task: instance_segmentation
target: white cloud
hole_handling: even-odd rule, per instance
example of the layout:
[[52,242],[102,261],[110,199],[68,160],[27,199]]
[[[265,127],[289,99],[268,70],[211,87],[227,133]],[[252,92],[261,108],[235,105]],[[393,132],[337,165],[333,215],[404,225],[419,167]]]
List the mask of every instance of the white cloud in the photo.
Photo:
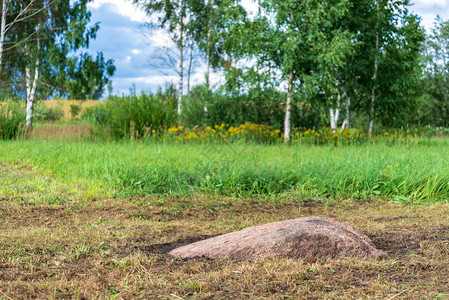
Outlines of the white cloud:
[[448,1],[446,0],[415,0],[414,3],[415,6],[418,7],[426,8],[437,7],[443,8],[447,6],[448,5]]
[[411,10],[415,13],[422,17],[422,21],[421,23],[425,28],[430,33],[430,29],[434,27],[434,21],[437,15],[439,15],[445,20],[449,19],[449,0],[415,0],[413,5],[411,6]]
[[129,18],[133,21],[143,23],[148,21],[149,19],[145,12],[131,3],[131,1],[119,0],[95,0],[87,5],[91,8],[95,8],[95,9],[99,8],[104,4],[113,4],[116,8],[116,12],[121,15]]
[[153,29],[153,30],[145,32],[145,35],[148,39],[151,45],[157,48],[169,48],[173,46],[174,46],[174,44],[170,37],[170,36],[165,30],[161,29]]

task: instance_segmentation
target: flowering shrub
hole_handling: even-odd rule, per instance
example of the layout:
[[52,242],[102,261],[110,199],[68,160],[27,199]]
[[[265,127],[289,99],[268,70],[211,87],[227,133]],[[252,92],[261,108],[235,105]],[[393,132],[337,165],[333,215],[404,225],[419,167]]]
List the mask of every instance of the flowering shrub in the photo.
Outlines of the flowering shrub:
[[350,129],[346,128],[342,130],[333,131],[328,127],[317,131],[310,129],[301,132],[301,128],[294,132],[292,139],[292,142],[298,143],[317,144],[351,145],[355,145],[370,142],[386,142],[390,144],[393,144],[397,142],[407,142],[413,139],[413,135],[400,132],[394,133],[384,132],[381,134],[373,135],[371,136],[360,128],[354,129]]
[[[271,144],[276,143],[283,142],[284,136],[279,129],[274,129],[269,126],[255,124],[247,121],[246,123],[236,127],[227,125],[223,123],[221,125],[197,127],[191,129],[181,126],[168,128],[168,137],[174,139],[179,142],[208,142],[212,141],[219,142],[234,142],[238,141],[262,143],[267,143]],[[360,128],[356,129],[346,129],[333,131],[329,128],[322,128],[321,130],[307,129],[300,128],[292,129],[291,143],[300,143],[320,145],[330,144],[337,145],[349,145],[360,144],[368,142],[384,142],[393,143],[412,140],[413,136],[402,133],[393,133],[385,132],[371,137]]]
[[299,130],[295,131],[293,141],[297,143],[320,144],[332,144],[336,145],[345,144],[359,144],[365,142],[369,139],[369,136],[360,129],[348,129],[346,128],[340,131],[338,130],[334,132],[329,128],[324,128],[318,131],[312,129],[308,129],[302,132],[300,127]]
[[262,143],[274,143],[279,142],[282,138],[282,136],[279,129],[273,129],[269,126],[254,124],[255,123],[246,122],[246,123],[236,127],[232,126],[226,126],[226,124],[216,125],[212,127],[206,126],[200,128],[196,127],[192,129],[186,128],[183,126],[169,128],[168,133],[169,137],[174,138],[178,141],[188,142],[193,141],[205,142],[212,141],[231,142],[240,141]]

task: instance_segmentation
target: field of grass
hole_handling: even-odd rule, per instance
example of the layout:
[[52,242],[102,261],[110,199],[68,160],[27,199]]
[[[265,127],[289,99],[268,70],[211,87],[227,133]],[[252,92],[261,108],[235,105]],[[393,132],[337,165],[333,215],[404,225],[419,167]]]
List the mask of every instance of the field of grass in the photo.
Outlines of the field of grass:
[[392,146],[381,144],[342,147],[298,145],[203,144],[147,143],[130,142],[116,143],[72,143],[33,141],[0,142],[0,161],[32,166],[56,176],[62,181],[96,186],[100,194],[110,196],[138,196],[155,194],[176,195],[209,194],[236,197],[258,195],[275,195],[292,194],[333,199],[351,198],[356,200],[379,197],[401,202],[426,203],[441,201],[446,202],[449,197],[449,151],[446,140],[432,140]]
[[[193,144],[125,142],[117,143],[34,141],[0,142],[0,299],[33,298],[60,299],[262,299],[449,299],[449,166],[449,150],[446,139],[434,139],[395,145],[384,143],[337,147],[333,146],[229,144]],[[169,250],[194,241],[260,224],[311,215],[329,216],[354,226],[371,237],[375,245],[390,255],[384,260],[345,259],[324,261],[277,258],[242,262],[202,259],[178,260],[165,255]]]

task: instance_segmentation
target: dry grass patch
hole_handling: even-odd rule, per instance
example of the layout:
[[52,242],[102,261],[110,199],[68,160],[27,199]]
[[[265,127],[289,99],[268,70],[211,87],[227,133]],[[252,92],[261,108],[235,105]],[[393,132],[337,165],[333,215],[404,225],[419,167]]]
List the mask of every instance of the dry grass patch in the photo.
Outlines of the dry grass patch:
[[[391,298],[398,299],[448,298],[449,258],[449,206],[440,204],[431,206],[407,206],[382,202],[325,204],[318,201],[294,199],[274,200],[252,200],[208,197],[158,197],[139,199],[105,199],[92,202],[76,202],[60,205],[39,204],[32,205],[7,201],[0,202],[0,298],[47,298],[104,299],[114,297],[126,299],[149,298],[175,299],[196,298],[230,299],[234,298],[311,299]],[[197,259],[191,260],[175,260],[164,254],[175,247],[212,236],[259,224],[310,215],[331,216],[355,226],[370,235],[377,247],[390,253],[390,258],[383,260],[367,260],[351,259],[331,261],[296,260],[278,258],[247,262]]]
[[78,142],[83,141],[91,137],[89,125],[83,124],[70,124],[47,123],[43,124],[39,124],[33,128],[33,129],[26,137],[27,140],[40,141],[69,142]]
[[83,110],[88,107],[96,106],[97,105],[101,105],[105,103],[104,101],[92,100],[47,100],[42,103],[48,108],[60,107],[64,112],[64,115],[63,120],[67,120],[71,119],[70,109],[70,105],[73,104],[81,106],[81,108],[80,115],[81,115]]

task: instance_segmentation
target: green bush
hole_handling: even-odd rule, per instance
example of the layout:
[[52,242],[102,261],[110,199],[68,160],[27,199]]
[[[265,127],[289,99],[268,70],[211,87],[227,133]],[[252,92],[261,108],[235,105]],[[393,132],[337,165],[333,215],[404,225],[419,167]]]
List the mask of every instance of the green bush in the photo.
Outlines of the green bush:
[[107,119],[105,105],[97,105],[89,107],[88,107],[83,110],[82,116],[82,120],[86,122],[91,124],[95,124],[103,126],[107,123]]
[[64,117],[64,112],[62,108],[57,106],[53,107],[51,107],[47,109],[47,111],[44,115],[43,120],[46,121],[58,121]]
[[207,89],[203,86],[196,86],[191,90],[189,95],[185,97],[182,106],[181,122],[185,127],[192,128],[206,124],[208,124],[206,109],[207,109],[209,103],[213,103],[216,97],[211,91]]
[[81,105],[75,104],[71,104],[70,107],[70,112],[71,116],[73,119],[77,117],[81,111]]
[[23,127],[25,123],[26,116],[24,107],[18,103],[12,102],[4,102],[0,104],[0,138],[3,140],[8,140],[15,139],[19,136],[22,131]]
[[108,133],[115,139],[140,139],[145,137],[154,135],[161,136],[165,130],[176,123],[176,116],[175,107],[176,99],[168,92],[167,94],[159,93],[156,95],[143,93],[139,96],[133,94],[129,96],[111,97],[103,108],[98,107],[94,109],[87,110],[83,118],[87,120],[93,120],[97,126],[97,132]]
[[48,108],[48,107],[44,105],[42,101],[38,101],[34,106],[33,117],[35,120],[46,121],[58,121],[64,117],[64,112],[61,106],[59,105],[52,107]]
[[[181,121],[184,126],[192,128],[206,124],[212,126],[224,123],[233,126],[238,126],[247,122],[266,125],[276,129],[283,129],[285,114],[285,104],[286,94],[274,89],[267,89],[263,90],[258,88],[251,89],[245,93],[238,95],[230,95],[225,92],[219,90],[214,92],[207,90],[205,86],[196,86],[184,100]],[[295,99],[292,104],[291,117],[291,121],[292,127],[300,127],[315,128],[320,126],[321,119],[320,112],[316,111],[312,106]]]

